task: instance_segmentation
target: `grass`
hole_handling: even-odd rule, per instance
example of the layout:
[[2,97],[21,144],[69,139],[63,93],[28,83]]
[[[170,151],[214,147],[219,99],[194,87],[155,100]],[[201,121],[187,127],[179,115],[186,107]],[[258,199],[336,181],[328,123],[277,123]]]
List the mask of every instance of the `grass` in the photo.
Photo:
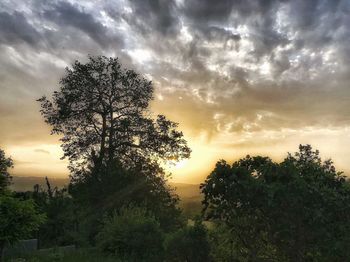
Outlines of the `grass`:
[[120,262],[120,260],[114,257],[107,256],[99,252],[94,249],[79,249],[72,251],[68,252],[54,251],[47,252],[43,251],[38,251],[29,255],[25,256],[21,256],[21,258],[17,258],[6,260],[6,262],[61,262],[59,261],[69,262]]

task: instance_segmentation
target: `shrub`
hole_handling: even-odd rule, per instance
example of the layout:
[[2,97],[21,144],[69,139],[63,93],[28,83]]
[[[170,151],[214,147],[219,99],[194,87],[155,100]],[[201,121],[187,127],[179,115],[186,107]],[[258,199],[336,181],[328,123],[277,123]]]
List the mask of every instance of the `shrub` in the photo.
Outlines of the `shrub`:
[[149,214],[146,209],[137,207],[128,207],[120,209],[120,212],[115,212],[110,216],[106,217],[104,221],[102,231],[97,236],[97,245],[102,251],[112,253],[119,257],[128,261],[161,261],[163,252],[162,244],[163,242],[163,234],[158,223],[153,215]]
[[196,220],[194,226],[187,226],[171,234],[169,234],[165,242],[166,257],[166,261],[177,261],[181,262],[186,261],[197,262],[195,261],[201,262],[210,261],[210,248],[207,235],[207,229],[203,224]]
[[38,230],[40,225],[45,221],[45,215],[41,214],[37,212],[35,204],[32,200],[20,200],[15,198],[10,195],[2,195],[0,198],[0,260],[1,262],[3,251],[5,245],[12,245],[20,240],[25,238],[30,237],[32,232]]

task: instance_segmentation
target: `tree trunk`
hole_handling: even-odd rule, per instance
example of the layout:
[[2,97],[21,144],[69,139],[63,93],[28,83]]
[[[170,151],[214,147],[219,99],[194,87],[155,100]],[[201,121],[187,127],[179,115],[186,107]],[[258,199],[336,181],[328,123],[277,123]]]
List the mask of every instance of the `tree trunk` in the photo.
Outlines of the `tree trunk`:
[[114,124],[113,113],[113,109],[111,105],[110,110],[110,124],[109,137],[108,154],[108,163],[109,167],[111,166],[114,159],[114,152],[113,147],[114,139],[113,141],[114,135]]
[[95,163],[95,169],[98,170],[101,168],[105,154],[106,133],[107,129],[106,122],[106,116],[104,115],[102,115],[102,127],[101,138],[100,151],[97,158],[97,163]]

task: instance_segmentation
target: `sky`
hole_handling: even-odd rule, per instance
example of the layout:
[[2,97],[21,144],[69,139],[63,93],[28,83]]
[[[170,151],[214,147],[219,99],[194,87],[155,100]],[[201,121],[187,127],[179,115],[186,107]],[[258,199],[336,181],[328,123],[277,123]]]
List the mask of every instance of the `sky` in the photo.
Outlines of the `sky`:
[[68,177],[67,161],[59,159],[62,155],[58,136],[50,136],[50,127],[45,124],[39,112],[39,105],[35,100],[44,95],[50,96],[52,92],[59,89],[59,80],[64,74],[64,68],[71,65],[75,60],[87,61],[87,54],[118,57],[125,67],[132,68],[152,80],[155,90],[155,97],[151,107],[155,114],[162,113],[178,124],[193,151],[191,158],[169,168],[175,182],[201,183],[220,158],[231,162],[247,155],[266,155],[277,161],[282,160],[288,152],[296,152],[299,144],[308,143],[320,150],[323,157],[333,159],[338,170],[350,172],[350,0],[265,0],[261,1],[245,0],[187,0],[168,1],[154,0],[59,1],[31,0],[1,0],[0,5],[0,145],[15,161],[14,175],[31,176]]

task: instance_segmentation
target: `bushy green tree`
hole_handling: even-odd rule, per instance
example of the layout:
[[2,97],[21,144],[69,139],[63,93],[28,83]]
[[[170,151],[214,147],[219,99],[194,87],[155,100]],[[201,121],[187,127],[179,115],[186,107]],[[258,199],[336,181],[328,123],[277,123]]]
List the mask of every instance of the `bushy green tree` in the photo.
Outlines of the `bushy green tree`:
[[206,228],[200,221],[196,221],[193,227],[189,225],[176,231],[176,232],[169,234],[165,242],[166,256],[166,261],[183,262],[203,262],[210,261],[210,247],[208,239],[208,233]]
[[8,194],[0,195],[0,260],[1,260],[3,252],[5,245],[10,245],[15,243],[18,241],[27,237],[30,237],[32,232],[38,230],[40,225],[45,221],[45,215],[41,214],[37,212],[36,207],[33,200],[21,200],[14,197]]
[[111,216],[107,216],[104,221],[102,230],[97,237],[97,245],[102,251],[114,254],[119,258],[124,261],[162,261],[163,250],[162,246],[163,240],[163,235],[159,223],[152,214],[144,208],[136,207],[127,207],[122,209],[118,212],[114,212]]
[[0,194],[3,194],[10,181],[11,176],[10,175],[8,171],[8,169],[13,167],[13,162],[11,158],[7,158],[4,151],[0,149]]
[[235,236],[240,254],[250,261],[274,259],[286,261],[345,261],[350,255],[349,243],[350,237],[350,191],[349,182],[341,173],[336,171],[331,160],[322,162],[318,151],[313,151],[310,145],[301,145],[298,152],[293,155],[289,154],[283,162],[277,164],[267,157],[252,157],[248,156],[230,165],[223,160],[218,162],[214,170],[201,186],[204,196],[204,210],[207,217],[224,222]]

